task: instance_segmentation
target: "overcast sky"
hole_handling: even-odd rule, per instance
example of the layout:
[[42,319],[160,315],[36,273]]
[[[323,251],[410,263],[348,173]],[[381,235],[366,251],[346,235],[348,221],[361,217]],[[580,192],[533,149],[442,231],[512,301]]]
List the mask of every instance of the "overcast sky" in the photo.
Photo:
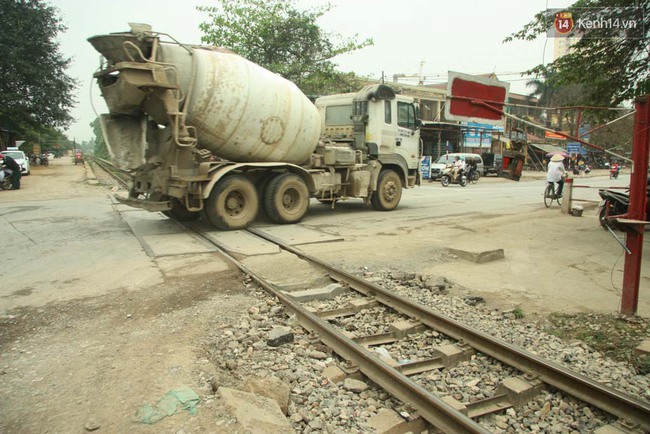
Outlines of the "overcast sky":
[[[503,80],[511,82],[511,92],[529,93],[522,78],[517,74],[543,62],[547,63],[553,60],[553,39],[540,38],[531,42],[516,41],[504,44],[503,39],[530,21],[536,13],[547,8],[562,8],[574,3],[570,0],[330,0],[334,8],[318,22],[323,29],[349,37],[358,34],[359,39],[373,38],[375,45],[334,59],[342,71],[352,71],[360,75],[380,78],[383,72],[389,82],[394,74],[418,75],[421,66],[428,83],[446,81],[446,74],[450,70],[474,74],[494,72]],[[76,120],[65,134],[79,142],[91,139],[93,135],[89,124],[96,116],[92,106],[100,113],[107,111],[92,76],[99,64],[99,55],[86,40],[89,36],[129,30],[127,22],[149,23],[157,31],[167,33],[182,42],[199,44],[201,35],[198,25],[207,20],[207,15],[196,10],[197,5],[215,5],[217,1],[201,0],[49,0],[59,10],[63,23],[68,29],[60,38],[62,54],[73,59],[69,74],[80,81],[77,97],[78,103],[72,114]],[[305,8],[325,4],[325,0],[298,0],[298,5]]]

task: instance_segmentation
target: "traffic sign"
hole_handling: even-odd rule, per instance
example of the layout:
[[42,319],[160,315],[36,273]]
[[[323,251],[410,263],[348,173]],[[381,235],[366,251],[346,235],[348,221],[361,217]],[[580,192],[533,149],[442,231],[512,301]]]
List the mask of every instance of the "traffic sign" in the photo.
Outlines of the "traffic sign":
[[477,76],[450,71],[449,76],[447,92],[449,100],[445,107],[445,116],[447,120],[483,123],[503,126],[505,122],[505,117],[502,112],[508,97],[509,89],[509,83]]

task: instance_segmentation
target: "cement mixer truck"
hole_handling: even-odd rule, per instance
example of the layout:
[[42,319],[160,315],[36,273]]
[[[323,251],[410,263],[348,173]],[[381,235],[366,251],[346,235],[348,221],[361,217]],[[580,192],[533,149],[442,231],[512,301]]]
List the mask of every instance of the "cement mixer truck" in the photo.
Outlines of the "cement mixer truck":
[[117,198],[123,203],[150,211],[161,212],[173,219],[188,221],[202,217],[221,230],[244,229],[254,221],[260,209],[276,224],[298,223],[307,212],[311,198],[330,204],[350,198],[360,198],[381,212],[397,208],[403,189],[420,184],[420,137],[416,106],[411,98],[397,94],[387,85],[370,85],[355,93],[321,97],[313,104],[294,84],[226,49],[182,44],[142,24],[130,24],[131,31],[91,37],[89,41],[102,56],[101,68],[94,74],[110,112],[99,116],[103,134],[114,163],[132,176],[128,197]]

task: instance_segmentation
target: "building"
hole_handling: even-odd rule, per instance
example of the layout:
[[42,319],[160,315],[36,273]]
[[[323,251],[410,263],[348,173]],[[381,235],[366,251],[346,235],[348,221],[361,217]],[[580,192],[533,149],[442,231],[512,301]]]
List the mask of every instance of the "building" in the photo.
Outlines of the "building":
[[[423,122],[421,130],[421,135],[423,142],[423,155],[430,156],[434,159],[447,152],[458,152],[481,153],[488,152],[503,153],[504,149],[509,148],[511,140],[526,141],[526,126],[507,121],[505,128],[486,124],[480,124],[452,121],[445,118],[444,114],[447,101],[447,83],[418,86],[394,82],[390,84],[399,92],[414,97],[419,104],[420,110],[420,117]],[[509,92],[507,112],[519,117],[530,118],[534,116],[534,106],[537,102],[536,98]],[[485,74],[478,77],[499,80],[495,74]]]

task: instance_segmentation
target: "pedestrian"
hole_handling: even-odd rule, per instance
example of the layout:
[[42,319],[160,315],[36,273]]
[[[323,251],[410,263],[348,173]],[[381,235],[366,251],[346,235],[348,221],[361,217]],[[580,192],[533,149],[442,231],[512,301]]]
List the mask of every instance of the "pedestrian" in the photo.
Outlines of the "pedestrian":
[[9,155],[4,155],[4,165],[8,168],[12,170],[12,173],[10,177],[13,191],[14,190],[20,189],[20,185],[21,171],[19,164]]
[[564,158],[561,154],[556,154],[552,156],[548,165],[547,174],[547,183],[557,183],[558,185],[556,192],[557,197],[562,197],[562,193],[564,181],[563,177],[566,175],[566,170],[563,163]]

